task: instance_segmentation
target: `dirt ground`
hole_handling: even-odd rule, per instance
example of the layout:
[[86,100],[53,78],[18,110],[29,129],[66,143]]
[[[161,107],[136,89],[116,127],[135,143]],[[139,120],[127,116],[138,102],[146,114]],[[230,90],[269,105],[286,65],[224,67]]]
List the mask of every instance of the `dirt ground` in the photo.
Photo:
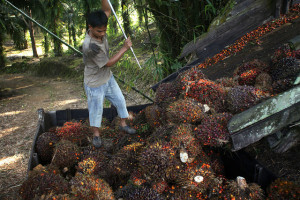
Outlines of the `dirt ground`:
[[11,88],[11,97],[0,100],[0,146],[1,150],[0,157],[0,199],[17,199],[18,188],[26,178],[27,170],[27,166],[30,154],[33,139],[36,131],[37,121],[37,109],[42,108],[46,111],[66,109],[87,108],[83,92],[82,83],[70,81],[36,77],[23,74],[17,74],[9,75],[5,75],[0,75],[0,87],[5,88]]

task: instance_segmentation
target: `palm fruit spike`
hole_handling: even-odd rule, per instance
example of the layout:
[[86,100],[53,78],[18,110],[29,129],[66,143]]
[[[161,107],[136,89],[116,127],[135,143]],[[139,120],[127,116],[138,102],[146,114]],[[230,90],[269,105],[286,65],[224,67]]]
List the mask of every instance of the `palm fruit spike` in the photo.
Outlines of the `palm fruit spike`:
[[155,100],[156,103],[168,102],[176,100],[177,96],[179,95],[179,91],[176,85],[172,82],[167,82],[169,83],[164,83],[160,84],[156,91]]
[[201,103],[202,104],[206,104],[218,112],[220,112],[224,110],[225,92],[224,88],[220,85],[212,81],[204,79],[201,79],[188,85],[182,88],[185,92],[185,96],[188,97],[195,99]]
[[203,119],[202,123],[195,128],[195,136],[198,138],[202,145],[217,146],[221,146],[229,142],[229,132],[227,128],[227,124],[230,119],[231,119],[232,115],[233,114],[227,113],[219,113],[217,114],[210,115]]
[[154,105],[147,106],[145,109],[145,113],[146,119],[149,125],[154,128],[157,128],[162,125],[163,119],[162,121],[163,114],[163,110],[158,105],[152,104]]
[[153,143],[146,147],[145,148],[141,154],[138,159],[139,161],[139,166],[141,170],[151,181],[160,180],[166,176],[166,170],[172,165],[173,165],[175,158],[175,151],[170,144],[169,144],[165,142],[156,142],[158,143]]
[[132,144],[125,146],[121,149],[114,155],[113,156],[109,162],[107,167],[111,174],[123,176],[128,175],[130,175],[134,168],[136,167],[137,163],[137,157],[140,153],[143,147],[143,143],[132,143]]
[[71,181],[70,180],[71,189],[71,193],[77,197],[77,198],[85,200],[96,199],[107,200],[111,200],[115,199],[111,188],[107,182],[102,179],[98,179],[95,177],[91,175],[78,174],[77,176],[73,177]]
[[79,147],[75,144],[67,140],[61,140],[61,141],[57,143],[55,147],[54,152],[53,158],[51,163],[62,169],[63,168],[67,167],[68,168],[72,167],[79,159],[80,152]]
[[167,108],[167,115],[168,121],[176,123],[195,123],[199,122],[203,119],[205,115],[205,110],[206,112],[204,105],[191,98],[187,98],[185,99],[181,99],[174,102],[170,104]]
[[[182,124],[178,126],[177,126],[174,132],[171,137],[170,141],[174,148],[179,149],[180,149],[180,157],[182,162],[192,162],[194,158],[198,155],[202,148],[198,140],[194,137],[193,132],[193,128],[191,125],[187,124]],[[186,159],[182,159],[185,155],[185,153],[187,157]]]
[[55,146],[55,144],[61,139],[54,133],[50,132],[46,132],[44,133],[43,133],[39,136],[37,141],[36,144],[36,150],[40,159],[42,163],[50,163],[52,159],[53,154],[53,150]]
[[256,184],[255,183],[247,184],[246,179],[242,177],[238,177],[236,178],[238,179],[229,181],[226,193],[228,197],[238,199],[244,200],[251,199],[255,199],[260,200],[265,199],[264,196],[264,191]]
[[231,113],[235,114],[243,111],[255,105],[261,101],[263,99],[267,97],[267,95],[262,91],[251,86],[238,86],[231,89],[230,90],[227,94],[226,101],[228,109]]
[[283,178],[279,178],[272,182],[268,189],[267,190],[267,198],[268,200],[283,199],[299,199],[300,193],[300,186],[298,183],[282,179]]
[[50,171],[46,168],[45,170],[37,172],[34,173],[29,176],[28,179],[23,182],[19,190],[19,193],[23,200],[31,200],[33,197],[38,196],[50,194],[51,192],[55,194],[65,194],[69,192],[69,188],[68,183],[65,179],[54,171],[50,170]]

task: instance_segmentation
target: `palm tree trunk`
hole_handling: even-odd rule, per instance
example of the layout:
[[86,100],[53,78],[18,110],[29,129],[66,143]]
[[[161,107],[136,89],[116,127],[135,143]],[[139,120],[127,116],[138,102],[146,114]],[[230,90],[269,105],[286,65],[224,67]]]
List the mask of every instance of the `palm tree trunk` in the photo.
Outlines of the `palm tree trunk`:
[[[37,58],[39,57],[37,52],[35,39],[34,35],[33,22],[31,21],[29,21],[29,31],[31,40],[33,55],[33,57],[37,57]],[[29,16],[32,18],[31,8],[29,11]]]
[[121,7],[122,5],[122,12],[123,22],[124,30],[127,36],[128,35],[132,35],[132,30],[130,24],[131,24],[130,21],[130,17],[129,15],[127,5],[128,7],[128,0],[122,0]]

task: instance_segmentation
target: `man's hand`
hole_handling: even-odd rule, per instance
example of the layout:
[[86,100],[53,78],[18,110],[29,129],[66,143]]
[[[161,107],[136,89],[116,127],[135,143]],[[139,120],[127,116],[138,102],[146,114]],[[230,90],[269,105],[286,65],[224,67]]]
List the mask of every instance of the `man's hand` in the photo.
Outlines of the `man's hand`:
[[125,41],[123,46],[128,50],[132,45],[132,43],[130,37],[128,37]]

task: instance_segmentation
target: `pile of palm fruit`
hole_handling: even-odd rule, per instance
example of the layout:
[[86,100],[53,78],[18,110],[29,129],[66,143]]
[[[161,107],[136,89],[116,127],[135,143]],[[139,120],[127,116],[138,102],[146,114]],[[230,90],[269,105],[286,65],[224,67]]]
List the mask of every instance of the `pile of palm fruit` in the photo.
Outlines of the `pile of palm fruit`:
[[243,111],[268,98],[291,88],[300,70],[299,61],[300,51],[292,51],[286,46],[281,46],[272,56],[270,64],[255,60],[238,66],[233,77],[219,79],[215,81],[208,80],[198,67],[192,68],[182,73],[171,83],[161,83],[156,92],[155,103],[136,113],[130,113],[132,118],[126,122],[137,130],[137,135],[129,135],[119,130],[119,117],[111,121],[104,119],[100,128],[103,144],[101,148],[95,149],[90,142],[92,135],[88,127],[88,122],[67,122],[61,127],[55,127],[40,135],[36,143],[36,150],[42,163],[30,171],[28,178],[22,185],[20,189],[20,196],[24,199],[107,199],[139,200],[144,199],[148,200],[173,199],[187,200],[192,199],[277,199],[284,196],[285,200],[299,197],[299,184],[280,179],[276,180],[266,192],[254,183],[249,183],[242,177],[231,179],[226,178],[224,167],[220,154],[230,151],[231,145],[227,124],[233,115]]

